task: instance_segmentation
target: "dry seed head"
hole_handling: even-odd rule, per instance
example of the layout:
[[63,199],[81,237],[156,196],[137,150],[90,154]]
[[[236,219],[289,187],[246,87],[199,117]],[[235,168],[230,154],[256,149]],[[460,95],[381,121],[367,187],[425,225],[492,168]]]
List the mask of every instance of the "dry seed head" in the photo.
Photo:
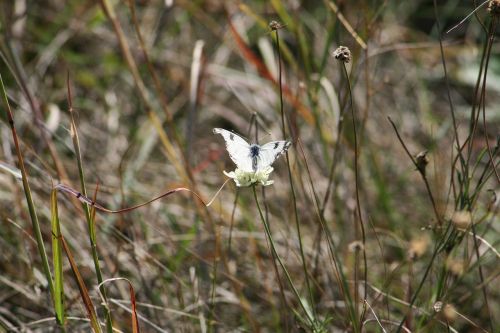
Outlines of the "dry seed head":
[[269,23],[269,28],[270,26],[271,30],[275,31],[284,27],[284,25],[279,22],[275,20],[273,20]]
[[358,252],[364,249],[363,244],[361,241],[352,241],[348,246],[348,250],[351,252]]
[[429,245],[429,239],[426,237],[422,237],[414,239],[410,242],[410,243],[408,251],[408,255],[409,259],[414,260],[420,257],[426,252]]
[[471,225],[472,221],[472,216],[470,212],[465,210],[461,210],[463,211],[455,211],[451,219],[452,223],[454,224],[456,228],[461,230],[465,230]]
[[488,6],[488,11],[489,11],[491,16],[494,16],[499,17],[500,15],[500,0],[490,0]]
[[443,302],[439,301],[438,300],[435,304],[434,302],[433,308],[436,313],[442,312],[441,311],[443,307]]
[[427,151],[422,151],[415,156],[416,164],[418,171],[425,175],[426,171],[426,167],[429,162],[429,160],[427,156]]
[[457,312],[454,306],[450,304],[446,304],[443,309],[443,314],[446,319],[450,322],[453,322],[457,317]]
[[457,317],[457,312],[454,306],[450,304],[445,304],[441,301],[436,301],[438,302],[434,303],[433,308],[436,313],[438,313],[442,312],[442,316],[449,322],[454,321]]
[[349,63],[351,60],[351,53],[348,47],[343,46],[339,46],[333,53],[332,55],[336,58],[335,59],[339,60],[345,63]]
[[456,276],[462,276],[465,270],[465,265],[464,261],[455,259],[451,257],[448,257],[446,261],[446,266],[447,270],[451,272],[452,274]]

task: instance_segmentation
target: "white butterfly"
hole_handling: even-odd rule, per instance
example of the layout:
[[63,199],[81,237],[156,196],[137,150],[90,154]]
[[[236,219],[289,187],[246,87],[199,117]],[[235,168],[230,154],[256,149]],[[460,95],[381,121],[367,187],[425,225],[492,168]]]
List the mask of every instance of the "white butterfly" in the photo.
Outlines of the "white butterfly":
[[240,169],[247,172],[255,172],[263,170],[269,166],[282,154],[287,151],[291,144],[289,141],[272,141],[261,146],[257,144],[250,144],[244,139],[238,135],[224,129],[218,128],[214,128],[213,133],[222,135],[225,141],[227,150],[232,160],[236,165]]

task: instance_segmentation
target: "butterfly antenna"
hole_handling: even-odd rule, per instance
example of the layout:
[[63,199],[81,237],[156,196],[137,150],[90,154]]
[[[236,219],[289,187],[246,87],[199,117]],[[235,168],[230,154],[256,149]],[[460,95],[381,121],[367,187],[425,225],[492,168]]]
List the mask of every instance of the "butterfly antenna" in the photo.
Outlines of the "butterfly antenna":
[[258,120],[258,116],[257,112],[253,112],[251,117],[249,126],[247,132],[247,138],[250,138],[251,136],[252,126],[255,126],[256,138],[257,141],[257,134]]

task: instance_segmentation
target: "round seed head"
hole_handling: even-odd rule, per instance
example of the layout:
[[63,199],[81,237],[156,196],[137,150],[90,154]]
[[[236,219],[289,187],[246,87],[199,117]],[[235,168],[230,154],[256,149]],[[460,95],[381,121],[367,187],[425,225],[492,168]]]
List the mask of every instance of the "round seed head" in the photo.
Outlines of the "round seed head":
[[452,322],[456,320],[457,316],[457,312],[454,306],[450,304],[446,304],[443,309],[443,314],[447,321]]
[[349,63],[351,60],[351,53],[348,47],[344,46],[339,46],[332,54],[335,58],[336,59],[345,63]]
[[284,25],[283,25],[279,22],[275,20],[273,20],[269,23],[269,27],[274,31],[280,29],[284,27]]
[[450,256],[446,261],[446,267],[449,272],[456,276],[462,276],[465,270],[465,265],[464,261],[455,259]]
[[456,228],[461,230],[465,230],[471,225],[472,221],[472,216],[470,212],[465,210],[461,210],[463,211],[455,211],[451,219],[452,222]]
[[433,308],[436,313],[438,313],[442,311],[443,305],[444,305],[442,301],[436,301],[438,302],[434,303]]
[[429,239],[426,237],[420,237],[412,240],[409,245],[408,254],[409,259],[414,260],[422,256],[427,250],[429,246]]
[[419,153],[415,157],[417,169],[424,175],[425,175],[426,171],[426,167],[429,162],[429,160],[427,156],[427,151],[423,151]]
[[488,10],[491,16],[500,17],[500,0],[490,0],[488,6]]
[[349,251],[352,252],[358,252],[362,250],[363,250],[363,243],[360,241],[352,241],[348,246]]

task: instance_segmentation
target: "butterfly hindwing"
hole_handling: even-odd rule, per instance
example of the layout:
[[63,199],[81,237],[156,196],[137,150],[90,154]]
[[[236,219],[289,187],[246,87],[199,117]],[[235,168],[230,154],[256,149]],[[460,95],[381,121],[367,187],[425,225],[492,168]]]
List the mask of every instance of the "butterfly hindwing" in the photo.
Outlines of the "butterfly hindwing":
[[220,134],[224,139],[226,144],[226,148],[232,161],[235,163],[238,168],[245,171],[251,172],[253,171],[252,164],[252,159],[250,155],[250,145],[243,138],[236,134],[224,129],[218,128],[214,128],[213,132],[216,134]]
[[272,141],[261,146],[260,148],[257,169],[261,170],[271,165],[281,154],[285,153],[290,146],[292,142],[284,141]]

